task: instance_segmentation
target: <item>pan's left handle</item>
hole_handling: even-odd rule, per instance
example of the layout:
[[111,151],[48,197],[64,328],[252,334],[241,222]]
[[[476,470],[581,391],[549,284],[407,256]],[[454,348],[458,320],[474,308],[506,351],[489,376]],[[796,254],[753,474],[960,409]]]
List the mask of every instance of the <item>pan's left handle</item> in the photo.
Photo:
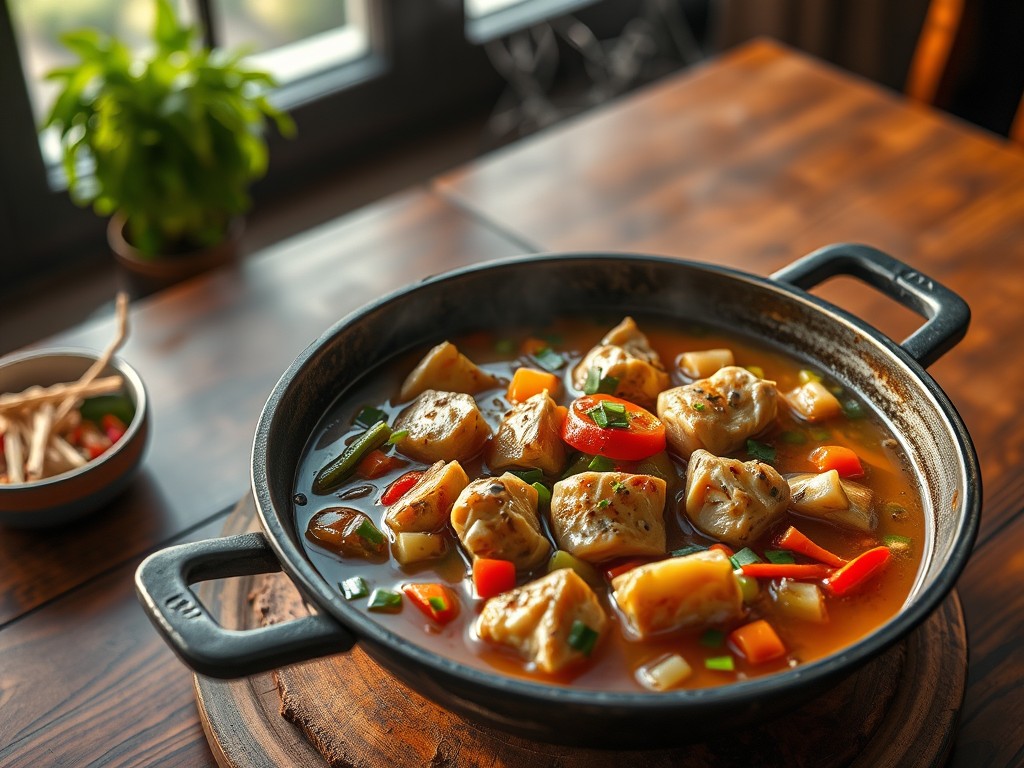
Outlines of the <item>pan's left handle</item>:
[[218,678],[235,678],[350,649],[355,644],[355,636],[332,618],[318,614],[256,629],[226,630],[212,617],[190,588],[194,583],[206,580],[281,571],[280,563],[262,533],[247,533],[234,536],[182,544],[156,552],[142,562],[136,572],[136,590],[146,613],[169,645],[188,666],[201,674]]
[[935,280],[892,256],[866,245],[851,243],[839,243],[826,246],[790,264],[771,275],[771,279],[807,290],[834,276],[845,275],[859,279],[927,319],[919,329],[901,343],[902,348],[923,367],[929,366],[954,346],[964,337],[970,321],[970,309],[961,297]]

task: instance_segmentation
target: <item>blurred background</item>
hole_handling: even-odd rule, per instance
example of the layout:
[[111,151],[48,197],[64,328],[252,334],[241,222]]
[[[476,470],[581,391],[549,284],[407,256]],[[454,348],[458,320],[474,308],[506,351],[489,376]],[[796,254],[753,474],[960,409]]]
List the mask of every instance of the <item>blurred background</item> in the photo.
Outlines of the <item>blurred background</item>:
[[[925,22],[942,0],[498,0],[177,0],[179,12],[198,26],[208,45],[246,48],[255,64],[272,72],[280,83],[271,100],[294,117],[298,131],[294,141],[270,136],[270,172],[253,187],[254,207],[247,220],[242,251],[247,254],[577,115],[756,36],[768,35],[897,91],[904,91]],[[56,40],[65,31],[87,27],[117,34],[142,50],[153,22],[152,0],[1,0],[0,5],[0,127],[0,299],[6,307],[0,327],[0,355],[109,307],[116,286],[102,219],[68,200],[56,136],[38,132],[55,95],[43,73],[67,61],[69,54]],[[969,22],[956,50],[960,63],[926,99],[996,134],[1008,135],[1024,81],[1024,4],[1018,0],[952,2]]]

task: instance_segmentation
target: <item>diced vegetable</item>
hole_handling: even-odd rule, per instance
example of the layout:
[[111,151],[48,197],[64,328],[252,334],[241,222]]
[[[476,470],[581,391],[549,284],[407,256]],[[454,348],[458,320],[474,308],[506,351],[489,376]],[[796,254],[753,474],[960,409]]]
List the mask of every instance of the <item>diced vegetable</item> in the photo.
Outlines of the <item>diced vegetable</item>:
[[424,471],[411,471],[404,474],[390,484],[381,496],[381,503],[385,506],[391,506],[416,485],[420,478],[424,475]]
[[745,565],[762,562],[762,560],[753,550],[748,547],[744,547],[735,553],[730,559],[734,569],[739,570]]
[[347,600],[355,599],[369,595],[369,589],[365,580],[360,576],[353,576],[339,583],[339,587],[342,593]]
[[107,413],[102,416],[101,421],[101,427],[111,443],[115,443],[122,438],[127,430],[126,424],[114,413]]
[[849,562],[826,579],[825,586],[833,595],[842,596],[849,594],[855,591],[883,569],[891,558],[891,550],[886,546],[878,546],[863,553]]
[[748,439],[746,443],[747,451],[748,455],[752,458],[767,463],[775,462],[777,453],[775,448],[772,446],[753,439]]
[[538,506],[544,506],[550,504],[551,498],[551,491],[547,486],[540,482],[535,482],[530,484],[538,493]]
[[406,565],[425,560],[437,559],[443,556],[447,551],[447,545],[445,537],[439,534],[427,532],[398,532],[395,536],[392,546],[392,552],[396,560],[402,565]]
[[447,586],[437,583],[415,583],[403,585],[402,590],[415,607],[438,624],[447,624],[457,617],[459,612],[459,601],[454,592]]
[[714,349],[682,353],[678,362],[680,370],[687,376],[693,379],[701,379],[709,377],[721,368],[734,365],[735,359],[731,349],[720,348]]
[[760,593],[760,587],[757,579],[738,572],[735,577],[740,589],[744,604],[748,604],[754,601]]
[[641,667],[637,671],[637,680],[646,688],[656,691],[664,691],[674,688],[686,679],[692,674],[692,668],[683,657],[677,654],[671,654],[651,664]]
[[811,380],[788,392],[783,395],[785,399],[793,409],[804,419],[811,422],[818,422],[838,415],[842,412],[841,405],[834,395],[819,382]]
[[765,558],[768,562],[776,564],[792,564],[796,562],[795,558],[791,552],[784,550],[765,550]]
[[476,558],[473,563],[472,569],[474,586],[477,594],[481,598],[486,599],[507,591],[515,587],[516,581],[516,569],[514,564],[510,561],[485,558]]
[[314,492],[320,494],[328,493],[347,479],[355,470],[362,458],[369,452],[381,446],[391,436],[391,430],[385,422],[378,422],[362,434],[346,447],[340,455],[322,468],[315,477],[312,486]]
[[834,570],[826,565],[812,564],[789,564],[755,563],[743,566],[742,571],[744,575],[759,578],[790,578],[800,580],[813,580],[827,578]]
[[780,612],[789,617],[801,620],[819,623],[824,622],[827,618],[824,597],[820,589],[816,584],[786,580],[780,582],[773,588],[772,594]]
[[546,371],[553,372],[565,365],[565,359],[548,345],[543,348],[538,350],[529,356],[538,364],[538,365]]
[[846,560],[816,544],[795,527],[790,525],[779,540],[779,546],[791,551],[799,553],[833,567],[839,568],[846,564]]
[[361,409],[354,419],[354,423],[360,426],[367,428],[374,426],[378,422],[387,422],[387,413],[380,409],[368,406]]
[[563,426],[562,439],[574,448],[585,453],[604,456],[611,459],[638,461],[665,450],[666,442],[664,425],[652,414],[634,403],[609,395],[595,394],[577,398],[571,405]]
[[735,662],[732,656],[720,656],[710,657],[705,659],[705,667],[710,670],[717,671],[728,671],[730,672],[735,670]]
[[836,470],[841,477],[848,478],[856,478],[864,476],[864,470],[859,458],[854,451],[844,446],[834,445],[826,445],[814,449],[809,456],[809,460],[818,468],[819,472],[824,472]]
[[380,588],[376,588],[372,593],[369,598],[367,605],[368,610],[377,612],[396,613],[400,611],[402,607],[402,594],[397,592]]
[[540,469],[529,469],[525,470],[513,470],[511,473],[523,481],[528,484],[543,482],[544,476]]
[[785,656],[787,650],[772,625],[763,619],[759,619],[738,628],[729,634],[729,643],[752,664],[760,664]]
[[579,620],[575,620],[571,626],[569,635],[567,639],[568,644],[574,649],[579,651],[588,657],[593,650],[599,637],[599,633],[595,630]]
[[584,393],[588,395],[597,394],[614,394],[619,382],[618,377],[606,376],[602,376],[602,372],[600,368],[591,366],[588,370],[583,389]]
[[523,402],[533,396],[546,391],[553,397],[557,397],[560,390],[560,379],[553,373],[520,366],[514,373],[507,392],[507,398],[512,405]]
[[375,479],[403,466],[407,466],[408,462],[397,457],[386,454],[379,449],[374,449],[366,454],[360,462],[357,468],[357,474],[367,479]]
[[393,431],[387,441],[387,444],[392,445],[396,445],[409,435],[409,430],[405,429]]
[[601,576],[593,565],[563,550],[556,550],[548,562],[547,569],[548,573],[565,568],[571,569],[592,587],[599,587],[601,583]]
[[586,468],[591,471],[613,471],[615,467],[614,461],[604,456],[594,456],[587,465]]

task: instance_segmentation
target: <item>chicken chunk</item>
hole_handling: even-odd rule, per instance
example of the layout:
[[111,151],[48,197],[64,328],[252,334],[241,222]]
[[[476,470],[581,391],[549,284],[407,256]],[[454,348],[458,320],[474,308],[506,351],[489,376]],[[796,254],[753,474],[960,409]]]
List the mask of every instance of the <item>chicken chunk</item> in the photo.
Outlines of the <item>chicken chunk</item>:
[[447,525],[455,500],[468,484],[470,479],[457,461],[448,462],[438,461],[426,471],[416,484],[390,506],[385,516],[385,523],[396,532],[430,532],[439,531]]
[[640,638],[659,633],[690,627],[719,624],[741,617],[743,609],[742,595],[729,558],[720,550],[708,550],[681,557],[676,557],[636,567],[614,578],[612,582],[613,598],[627,620],[630,631]]
[[487,450],[487,463],[490,468],[497,471],[512,468],[536,468],[549,475],[560,473],[566,460],[565,447],[560,434],[561,422],[556,403],[546,392],[541,392],[514,406],[501,423]]
[[578,649],[568,642],[575,623],[579,622],[597,635],[596,643],[604,633],[608,622],[606,615],[593,591],[575,571],[567,568],[557,570],[538,580],[492,598],[485,604],[476,625],[476,631],[482,640],[510,648],[544,672],[553,673],[584,661],[590,648]]
[[687,516],[697,529],[710,536],[735,547],[742,547],[753,541],[784,513],[790,500],[790,487],[782,476],[770,465],[757,461],[742,462],[734,459],[716,457],[705,450],[696,450],[689,459],[685,497],[685,508]]
[[613,377],[619,380],[613,394],[646,407],[652,407],[661,391],[669,386],[669,377],[658,355],[651,347],[646,336],[642,333],[631,317],[626,317],[621,323],[606,334],[601,343],[589,351],[573,371],[573,383],[577,390],[583,390],[589,370],[593,367],[600,369],[602,377]]
[[666,550],[666,535],[663,515],[666,497],[666,483],[661,478],[620,472],[582,472],[554,484],[551,502],[551,520],[553,533],[560,548],[584,560],[595,562],[626,555],[664,555]]
[[550,554],[550,543],[542,534],[537,511],[538,493],[535,488],[512,474],[506,473],[500,477],[477,479],[469,484],[458,497],[451,512],[451,523],[462,545],[473,557],[511,560],[521,571],[540,565]]
[[480,412],[474,399],[467,394],[428,390],[420,395],[399,414],[394,425],[394,432],[408,432],[397,443],[398,452],[424,463],[433,463],[440,460],[449,461],[463,461],[477,455],[491,435],[491,429]]
[[657,414],[665,425],[667,441],[674,452],[687,459],[697,449],[704,449],[716,455],[726,454],[744,445],[746,440],[764,430],[774,419],[777,413],[778,392],[774,382],[763,380],[741,367],[731,366],[720,369],[708,378],[662,392],[658,397]]
[[797,513],[865,532],[873,531],[878,522],[872,508],[872,490],[854,482],[841,480],[836,469],[819,474],[799,474],[786,477],[792,494],[790,504]]
[[500,386],[496,377],[482,370],[461,353],[454,344],[446,341],[431,349],[415,368],[406,378],[400,390],[399,402],[405,402],[414,398],[429,389],[462,393],[472,395],[489,388]]

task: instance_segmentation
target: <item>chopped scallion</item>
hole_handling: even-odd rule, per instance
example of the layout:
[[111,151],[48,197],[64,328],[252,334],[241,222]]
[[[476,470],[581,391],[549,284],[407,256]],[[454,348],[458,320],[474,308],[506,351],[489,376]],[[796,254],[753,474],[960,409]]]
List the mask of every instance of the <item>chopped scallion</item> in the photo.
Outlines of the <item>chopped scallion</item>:
[[384,536],[369,519],[364,519],[356,529],[356,534],[365,540],[376,546],[380,545],[384,540]]
[[531,356],[538,365],[547,371],[552,372],[556,371],[565,364],[564,358],[550,347],[544,347],[536,352]]
[[601,428],[629,428],[629,421],[625,406],[621,403],[601,402],[601,404],[585,413]]
[[529,485],[543,481],[543,474],[540,469],[532,468],[534,469],[520,470],[513,470],[511,473]]
[[605,471],[612,471],[614,468],[614,463],[610,458],[598,455],[591,460],[587,466],[587,470],[600,472]]
[[744,547],[735,553],[730,559],[733,566],[734,570],[740,570],[745,565],[753,564],[762,562],[761,558],[749,547]]
[[751,439],[747,439],[747,453],[753,458],[763,462],[770,463],[774,462],[776,458],[776,450],[773,446]]
[[402,429],[404,430],[399,430],[392,433],[387,442],[391,445],[395,445],[408,436],[410,430]]
[[550,503],[551,497],[551,492],[547,487],[547,486],[540,482],[535,482],[531,484],[533,488],[537,490],[538,494],[538,504],[542,506]]
[[428,598],[428,604],[436,611],[445,611],[448,607],[447,603],[443,597],[439,596],[432,596]]
[[701,636],[699,641],[702,646],[710,648],[719,648],[723,646],[725,641],[725,634],[720,630],[711,628],[705,631]]
[[792,553],[785,550],[767,550],[765,553],[765,557],[770,563],[779,564],[793,564],[796,562]]
[[706,551],[707,548],[703,546],[694,544],[691,544],[669,552],[671,557],[683,557],[697,552]]
[[354,423],[361,426],[369,428],[378,422],[382,421],[386,423],[387,419],[387,413],[377,408],[368,406],[361,409],[354,419]]
[[355,576],[338,583],[339,587],[347,600],[350,600],[366,596],[370,593],[365,579],[359,576]]
[[605,498],[598,501],[596,506],[600,509],[604,509],[611,505],[610,499]]
[[597,367],[590,367],[588,370],[586,380],[584,384],[583,390],[585,394],[590,395],[596,394],[599,390],[601,378],[601,369]]
[[692,403],[692,408],[697,411],[703,411],[705,407],[704,403],[697,401],[699,402],[696,402]]
[[376,588],[370,596],[367,606],[368,610],[379,612],[383,612],[394,613],[400,611],[402,606],[402,594],[387,589]]
[[608,417],[603,408],[599,406],[587,412],[587,414],[600,428],[606,428],[610,427]]
[[579,651],[588,657],[595,646],[599,636],[596,631],[579,620],[575,620],[571,627],[567,642],[574,649]]
[[735,663],[732,656],[718,656],[705,659],[705,667],[710,670],[719,671],[734,671],[735,667]]

